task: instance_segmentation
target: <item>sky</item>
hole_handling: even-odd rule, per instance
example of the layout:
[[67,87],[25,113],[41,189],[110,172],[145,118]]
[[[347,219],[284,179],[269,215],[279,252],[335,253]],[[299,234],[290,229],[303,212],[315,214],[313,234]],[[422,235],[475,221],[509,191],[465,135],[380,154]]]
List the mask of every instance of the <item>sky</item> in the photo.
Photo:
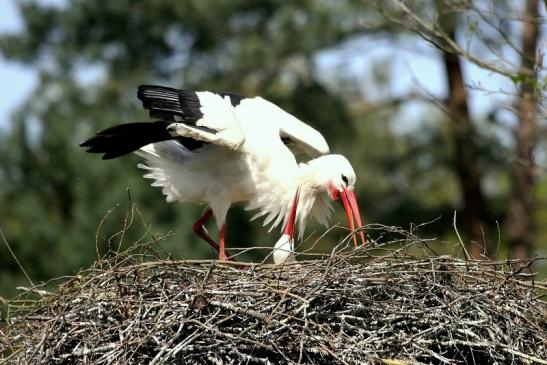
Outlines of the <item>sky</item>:
[[[36,71],[30,68],[22,66],[13,62],[9,62],[0,56],[0,95],[0,127],[5,127],[9,122],[10,115],[28,96],[36,85],[38,77]],[[21,21],[16,9],[15,0],[0,0],[0,33],[11,32],[19,30],[21,26]]]
[[[389,60],[389,70],[392,76],[390,86],[384,90],[373,88],[363,91],[368,101],[374,101],[395,96],[403,96],[412,91],[418,91],[442,98],[446,95],[446,81],[439,55],[429,44],[415,38],[407,43],[403,41],[398,43],[388,42],[372,38],[363,37],[339,47],[320,53],[316,61],[324,74],[342,68],[363,79],[363,85],[373,85],[372,81],[366,79],[372,77],[372,68]],[[0,129],[9,125],[10,116],[30,94],[38,81],[38,75],[35,69],[7,61],[0,56],[0,118]],[[508,79],[464,61],[464,75],[469,85],[487,85],[488,90],[503,91],[512,91],[512,84]],[[501,92],[494,95],[476,90],[471,90],[469,99],[472,116],[483,118],[496,103],[509,101]],[[18,31],[21,27],[21,21],[15,5],[17,0],[0,0],[0,33]],[[423,112],[423,105],[411,104],[403,111],[409,121],[420,117],[419,114]],[[44,3],[63,5],[66,0],[40,0]]]

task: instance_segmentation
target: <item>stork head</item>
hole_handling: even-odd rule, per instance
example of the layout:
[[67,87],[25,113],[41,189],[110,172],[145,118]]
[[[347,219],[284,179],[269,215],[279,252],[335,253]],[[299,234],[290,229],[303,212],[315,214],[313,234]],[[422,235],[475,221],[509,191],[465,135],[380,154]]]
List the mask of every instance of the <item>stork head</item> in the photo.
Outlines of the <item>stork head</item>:
[[[356,175],[350,163],[344,156],[336,154],[332,154],[319,157],[309,163],[313,168],[316,180],[329,196],[333,200],[340,200],[344,207],[350,230],[354,231],[356,222],[359,229],[362,225],[362,223],[356,196],[354,191],[354,187],[356,180]],[[366,242],[364,232],[360,230],[359,234],[363,244]],[[357,237],[353,236],[355,246],[357,246]]]

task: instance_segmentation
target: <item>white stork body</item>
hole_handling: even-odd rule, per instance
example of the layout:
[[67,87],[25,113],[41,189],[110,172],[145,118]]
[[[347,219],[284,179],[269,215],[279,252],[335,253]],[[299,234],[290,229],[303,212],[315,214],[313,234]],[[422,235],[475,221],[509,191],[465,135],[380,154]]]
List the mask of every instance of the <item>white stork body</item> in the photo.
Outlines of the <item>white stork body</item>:
[[[273,104],[261,98],[243,98],[232,95],[207,92],[191,92],[156,86],[140,86],[138,95],[152,116],[159,116],[164,122],[124,124],[102,131],[82,144],[91,152],[105,153],[104,158],[113,158],[135,150],[148,162],[138,166],[148,171],[144,177],[154,179],[152,185],[161,187],[167,201],[192,202],[204,203],[209,206],[221,231],[220,246],[220,259],[225,259],[224,248],[225,223],[228,210],[234,202],[248,202],[247,209],[258,210],[254,218],[265,216],[264,225],[271,224],[272,228],[284,222],[285,232],[276,245],[279,253],[274,253],[274,261],[281,264],[294,249],[294,226],[297,221],[302,236],[307,218],[311,215],[326,226],[331,212],[330,201],[345,191],[355,199],[352,191],[356,175],[347,160],[341,155],[327,155],[329,148],[321,134]],[[299,165],[290,149],[284,144],[285,142],[315,158],[308,163]],[[216,248],[216,244],[203,230],[202,226],[211,214],[207,213],[193,226],[196,233]],[[349,221],[352,207],[344,200]],[[357,223],[361,224],[359,214],[356,209]]]

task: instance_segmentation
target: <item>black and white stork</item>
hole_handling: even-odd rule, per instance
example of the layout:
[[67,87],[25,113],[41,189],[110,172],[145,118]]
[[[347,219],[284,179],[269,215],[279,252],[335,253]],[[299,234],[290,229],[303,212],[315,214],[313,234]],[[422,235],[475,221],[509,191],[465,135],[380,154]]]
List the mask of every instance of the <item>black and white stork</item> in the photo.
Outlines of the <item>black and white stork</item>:
[[[88,152],[104,154],[102,159],[113,159],[135,151],[145,159],[147,163],[137,165],[148,172],[143,177],[155,180],[151,185],[161,187],[167,201],[206,203],[209,208],[193,226],[195,233],[219,251],[219,260],[227,260],[225,245],[227,211],[234,202],[248,202],[246,209],[258,211],[253,218],[264,217],[264,225],[283,226],[283,232],[275,247],[273,256],[275,264],[281,264],[291,256],[294,250],[295,224],[301,238],[310,215],[326,227],[332,210],[330,202],[341,197],[350,229],[355,230],[354,218],[359,228],[362,224],[354,189],[356,175],[350,163],[343,155],[329,154],[329,145],[319,132],[272,103],[260,97],[248,98],[228,93],[196,92],[160,86],[143,85],[138,88],[138,97],[156,122],[119,124],[101,131],[81,144]],[[219,245],[210,237],[203,226],[213,215],[220,232]],[[306,163],[298,163],[292,150],[302,152],[313,158]],[[358,232],[364,245],[366,239],[362,230]],[[357,240],[354,234],[353,239],[356,247]]]

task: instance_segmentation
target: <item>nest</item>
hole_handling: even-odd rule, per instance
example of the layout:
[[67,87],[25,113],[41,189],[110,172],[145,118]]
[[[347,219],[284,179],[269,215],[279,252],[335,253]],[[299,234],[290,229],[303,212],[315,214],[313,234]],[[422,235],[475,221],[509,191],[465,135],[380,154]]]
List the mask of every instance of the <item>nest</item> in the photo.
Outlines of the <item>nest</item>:
[[547,363],[545,309],[546,286],[523,274],[529,262],[521,262],[518,273],[511,269],[514,262],[472,261],[457,257],[432,255],[428,243],[407,232],[391,229],[365,249],[344,249],[346,240],[328,257],[313,261],[309,260],[278,267],[272,265],[153,259],[132,250],[101,261],[60,285],[54,292],[40,292],[34,287],[12,301],[7,327],[0,327],[0,358],[14,363],[177,364],[346,364],[365,363],[410,364],[421,363],[510,364]]

